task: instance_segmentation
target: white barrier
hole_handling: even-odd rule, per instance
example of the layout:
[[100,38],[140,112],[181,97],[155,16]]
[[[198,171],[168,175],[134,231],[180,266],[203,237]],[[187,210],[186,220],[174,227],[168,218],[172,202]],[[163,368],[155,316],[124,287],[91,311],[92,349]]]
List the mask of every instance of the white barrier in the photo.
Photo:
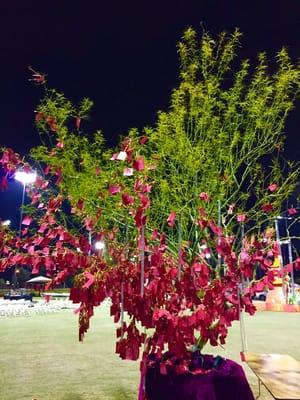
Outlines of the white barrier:
[[28,316],[36,314],[45,314],[57,312],[63,309],[73,309],[74,305],[68,300],[60,300],[48,302],[41,300],[36,302],[32,302],[28,300],[24,300],[0,300],[0,317],[7,317]]

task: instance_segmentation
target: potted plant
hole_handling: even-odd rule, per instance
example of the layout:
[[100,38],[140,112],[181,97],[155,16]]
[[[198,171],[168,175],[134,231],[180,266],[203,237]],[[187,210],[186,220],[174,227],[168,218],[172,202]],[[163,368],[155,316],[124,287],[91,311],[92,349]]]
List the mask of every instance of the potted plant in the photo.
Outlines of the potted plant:
[[[16,264],[31,265],[34,273],[42,267],[53,277],[52,286],[74,276],[71,298],[78,305],[80,341],[88,328],[93,309],[109,296],[111,300],[111,314],[118,325],[116,351],[123,359],[141,360],[140,400],[144,395],[150,400],[175,396],[184,399],[197,399],[198,382],[202,382],[202,391],[213,395],[212,380],[215,392],[232,386],[232,378],[240,383],[240,399],[253,398],[241,369],[233,362],[205,355],[202,350],[207,342],[215,346],[224,344],[232,321],[238,320],[242,309],[251,314],[256,311],[251,299],[255,291],[271,288],[275,273],[270,267],[277,252],[272,233],[264,229],[296,185],[299,168],[293,167],[285,174],[279,156],[282,148],[281,130],[299,84],[299,70],[290,63],[286,51],[279,52],[279,70],[269,78],[267,72],[265,55],[260,55],[258,65],[252,77],[248,75],[248,61],[244,62],[232,79],[232,87],[224,87],[241,36],[238,31],[229,37],[224,34],[215,42],[205,31],[199,44],[194,30],[188,29],[178,47],[181,58],[180,84],[172,95],[170,111],[159,113],[157,125],[153,128],[146,128],[143,135],[132,129],[115,151],[103,149],[103,137],[97,131],[92,142],[77,133],[91,105],[86,98],[77,109],[61,94],[49,89],[37,109],[36,120],[39,131],[52,135],[56,145],[44,145],[32,150],[31,157],[45,164],[36,182],[27,191],[32,201],[23,220],[21,234],[15,235],[1,228],[1,270]],[[3,189],[17,168],[30,169],[30,165],[9,149],[4,149],[1,160]],[[106,251],[93,252],[88,236],[105,241]],[[264,271],[264,277],[257,281],[256,272],[258,268]],[[75,131],[70,131],[69,126],[75,120]],[[272,166],[264,164],[267,156]],[[71,210],[65,212],[67,203]]]

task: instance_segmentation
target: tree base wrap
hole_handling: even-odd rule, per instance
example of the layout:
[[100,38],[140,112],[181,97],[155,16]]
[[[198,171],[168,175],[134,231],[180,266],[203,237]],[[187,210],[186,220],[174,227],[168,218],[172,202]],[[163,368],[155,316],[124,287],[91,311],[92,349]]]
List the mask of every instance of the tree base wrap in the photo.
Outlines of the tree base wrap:
[[[145,378],[145,398],[148,400],[255,400],[247,380],[244,372],[241,366],[233,361],[217,358],[209,355],[199,356],[199,364],[201,363],[201,369],[198,368],[189,372],[180,374],[176,372],[174,368],[167,368],[166,374],[161,374],[161,364],[159,360],[149,362],[147,368]],[[219,359],[218,365],[214,366]]]

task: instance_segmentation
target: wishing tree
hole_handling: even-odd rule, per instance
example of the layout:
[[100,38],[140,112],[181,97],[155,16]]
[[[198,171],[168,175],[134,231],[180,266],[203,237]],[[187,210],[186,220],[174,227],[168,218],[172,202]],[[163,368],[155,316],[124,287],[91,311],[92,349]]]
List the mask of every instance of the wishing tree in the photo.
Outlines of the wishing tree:
[[[194,30],[188,29],[178,47],[181,62],[179,86],[172,93],[169,111],[158,113],[158,123],[153,127],[146,127],[141,134],[133,128],[115,150],[105,150],[102,132],[97,132],[91,140],[84,136],[81,128],[92,104],[87,98],[77,108],[62,94],[47,88],[42,75],[36,72],[34,79],[45,86],[45,96],[37,108],[35,118],[43,145],[31,150],[31,158],[26,161],[9,149],[2,149],[2,188],[17,169],[39,168],[39,176],[35,184],[27,189],[32,203],[26,210],[21,236],[2,227],[0,242],[1,259],[0,271],[18,264],[30,266],[35,274],[42,266],[53,277],[52,286],[74,275],[74,286],[71,290],[71,298],[78,306],[80,340],[88,329],[93,310],[108,296],[111,300],[111,314],[118,325],[116,351],[123,359],[138,360],[143,345],[141,368],[145,370],[149,353],[162,357],[166,349],[176,356],[176,370],[180,373],[189,370],[192,351],[201,350],[208,340],[212,345],[224,344],[232,321],[237,320],[242,309],[251,314],[256,311],[251,299],[255,291],[271,287],[276,272],[270,269],[278,250],[268,223],[280,210],[281,205],[295,189],[300,167],[282,159],[284,137],[282,132],[287,116],[299,91],[300,68],[293,65],[285,49],[277,54],[278,67],[275,74],[269,75],[265,53],[259,55],[257,66],[250,73],[250,63],[246,60],[232,73],[240,34],[237,30],[230,36],[222,33],[216,41],[204,31],[199,43]],[[88,231],[94,239],[104,240],[107,250],[95,253],[88,239]],[[263,279],[257,279],[257,269],[264,271]],[[168,366],[162,362],[162,371]]]

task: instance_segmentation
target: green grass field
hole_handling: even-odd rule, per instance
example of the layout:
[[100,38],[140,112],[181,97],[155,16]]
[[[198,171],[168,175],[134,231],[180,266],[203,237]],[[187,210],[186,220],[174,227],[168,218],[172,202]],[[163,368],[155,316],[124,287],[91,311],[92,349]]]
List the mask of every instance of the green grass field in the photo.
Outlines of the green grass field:
[[[136,400],[139,380],[139,366],[137,362],[121,361],[115,353],[115,327],[109,315],[108,305],[97,310],[91,322],[91,328],[82,344],[78,342],[77,331],[77,317],[68,309],[55,314],[41,315],[0,319],[0,400],[88,400]],[[288,353],[300,361],[300,351],[298,337],[300,326],[300,313],[291,313],[259,312],[253,317],[246,317],[246,326],[249,351],[279,353]],[[231,330],[226,348],[226,356],[239,362],[240,342],[239,324],[235,324]],[[246,372],[253,391],[257,394],[257,382],[254,376],[248,368],[244,366]],[[262,400],[272,399],[264,388]],[[220,348],[212,350],[216,354],[225,355],[224,351]],[[206,348],[206,352],[212,352],[210,348]]]

